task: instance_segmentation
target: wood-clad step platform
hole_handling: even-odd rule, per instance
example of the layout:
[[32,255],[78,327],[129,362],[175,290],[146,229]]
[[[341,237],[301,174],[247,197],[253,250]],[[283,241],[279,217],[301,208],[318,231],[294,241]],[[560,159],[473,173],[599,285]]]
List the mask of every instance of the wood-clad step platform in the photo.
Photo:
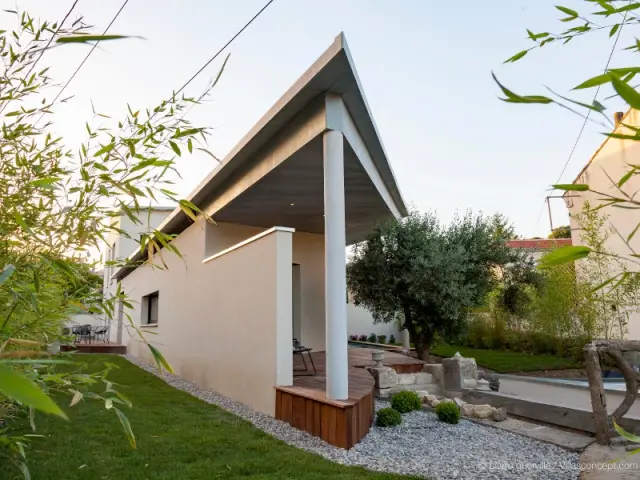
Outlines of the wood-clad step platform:
[[88,353],[99,354],[126,354],[126,345],[106,343],[75,343],[77,344],[61,345],[61,351],[66,352]]
[[[303,376],[301,371],[304,367],[300,355],[294,355],[294,374],[293,387],[276,387],[276,418],[286,422],[299,429],[321,438],[332,445],[347,449],[351,448],[367,434],[374,419],[374,379],[365,367],[374,365],[371,356],[372,350],[365,348],[348,348],[349,366],[349,398],[343,402],[326,399],[326,352],[313,352],[313,358],[318,374],[311,376]],[[399,373],[412,373],[422,371],[423,362],[397,353],[385,352],[384,365],[394,368]],[[305,363],[310,366],[308,358]]]
[[315,376],[298,376],[303,365],[299,355],[294,355],[294,385],[290,387],[276,387],[276,418],[322,439],[332,445],[347,449],[351,448],[368,433],[374,414],[374,380],[370,373],[364,368],[349,367],[349,399],[342,401],[328,400],[325,393],[326,387],[325,352],[312,353],[317,372]]

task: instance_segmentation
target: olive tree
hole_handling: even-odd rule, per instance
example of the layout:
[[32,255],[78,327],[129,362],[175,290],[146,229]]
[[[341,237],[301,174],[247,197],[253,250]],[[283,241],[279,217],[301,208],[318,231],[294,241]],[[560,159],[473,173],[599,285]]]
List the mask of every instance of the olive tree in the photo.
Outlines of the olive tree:
[[469,311],[483,303],[497,276],[496,266],[506,264],[512,257],[504,238],[495,234],[495,225],[491,218],[470,213],[456,218],[448,225],[441,224],[433,213],[420,214],[414,211],[404,219],[383,224],[375,228],[365,241],[355,246],[347,268],[347,283],[355,304],[370,310],[375,322],[392,322],[400,313],[403,328],[407,329],[420,359],[427,359],[436,335],[445,337],[455,335],[464,327]]

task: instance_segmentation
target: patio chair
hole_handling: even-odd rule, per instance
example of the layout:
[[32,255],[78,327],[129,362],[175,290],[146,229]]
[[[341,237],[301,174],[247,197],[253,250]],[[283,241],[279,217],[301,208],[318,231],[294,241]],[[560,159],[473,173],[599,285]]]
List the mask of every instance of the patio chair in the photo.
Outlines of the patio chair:
[[[299,354],[303,360],[304,370],[299,369],[294,371],[306,372],[300,375],[314,375],[317,373],[311,352],[313,348],[306,347],[300,344],[300,343],[295,337],[293,340],[293,354]],[[305,352],[307,354],[312,366],[313,372],[310,372],[304,356]]]
[[105,343],[109,343],[109,340],[107,334],[109,326],[99,326],[94,328],[94,334],[96,341],[101,340]]

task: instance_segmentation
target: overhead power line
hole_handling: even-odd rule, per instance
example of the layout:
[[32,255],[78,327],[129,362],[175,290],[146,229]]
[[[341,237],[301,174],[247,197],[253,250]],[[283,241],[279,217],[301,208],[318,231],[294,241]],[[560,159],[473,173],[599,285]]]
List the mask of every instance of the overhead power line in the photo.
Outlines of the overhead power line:
[[259,17],[275,0],[269,0],[241,29],[232,36],[230,40],[225,43],[218,51],[175,92],[174,95],[178,95],[180,93],[216,59],[219,55]]
[[[588,110],[569,155],[563,166],[563,167],[557,179],[554,183],[558,185],[569,164],[575,152],[590,117],[592,110],[588,108]],[[611,50],[607,59],[604,69],[605,74],[607,71],[621,34],[624,23],[627,17],[628,10],[624,16],[619,28]],[[534,228],[534,230],[537,226],[544,210],[545,199],[542,203]],[[598,85],[592,100],[592,105],[594,105],[601,89],[601,85]]]
[[44,54],[50,46],[54,38],[61,29],[62,29],[63,25],[71,14],[75,8],[79,1],[80,0],[75,0],[63,18],[60,22],[55,32],[52,34],[44,48],[41,51],[38,57],[31,66],[28,72],[24,78],[28,78],[31,73]]
[[[60,97],[75,77],[97,47],[100,42],[101,41],[97,41],[90,50],[68,80],[66,82],[62,88],[54,98],[51,104],[54,104]],[[111,27],[117,19],[129,1],[130,0],[125,0],[121,6],[102,33],[103,36],[106,35]]]

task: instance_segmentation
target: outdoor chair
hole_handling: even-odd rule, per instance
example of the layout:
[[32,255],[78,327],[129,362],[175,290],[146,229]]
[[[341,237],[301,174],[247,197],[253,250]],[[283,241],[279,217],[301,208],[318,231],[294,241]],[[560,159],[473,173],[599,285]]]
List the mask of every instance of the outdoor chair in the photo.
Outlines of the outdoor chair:
[[109,340],[107,334],[109,326],[99,326],[94,328],[94,334],[96,341],[101,340],[105,343],[109,343]]
[[72,328],[72,332],[75,336],[75,341],[76,343],[88,340],[88,343],[91,343],[92,336],[91,325],[79,325]]
[[[294,369],[294,371],[305,372],[298,375],[314,375],[317,373],[316,370],[311,352],[313,348],[306,347],[300,344],[298,340],[294,338],[293,341],[293,354],[299,354],[303,362],[304,369]],[[307,354],[312,366],[312,372],[310,372],[307,364],[305,360],[305,353]]]

